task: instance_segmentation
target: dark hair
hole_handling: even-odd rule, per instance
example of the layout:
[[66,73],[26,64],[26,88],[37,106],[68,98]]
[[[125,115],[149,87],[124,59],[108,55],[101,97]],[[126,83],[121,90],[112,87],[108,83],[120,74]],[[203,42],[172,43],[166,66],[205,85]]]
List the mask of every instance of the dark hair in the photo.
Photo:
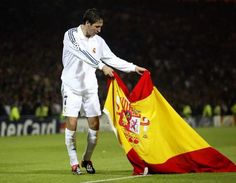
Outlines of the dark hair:
[[94,8],[90,9],[87,9],[84,14],[83,17],[83,24],[87,23],[85,22],[87,21],[92,24],[100,20],[103,20],[103,16],[102,12],[101,12],[98,10]]

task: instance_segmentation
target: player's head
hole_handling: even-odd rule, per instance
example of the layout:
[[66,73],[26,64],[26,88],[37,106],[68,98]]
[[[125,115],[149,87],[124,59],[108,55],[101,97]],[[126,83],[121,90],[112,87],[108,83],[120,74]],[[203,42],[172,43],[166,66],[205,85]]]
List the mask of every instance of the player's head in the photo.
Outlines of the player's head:
[[94,8],[90,9],[87,9],[84,14],[83,17],[83,23],[85,26],[87,31],[87,35],[85,36],[91,37],[99,33],[100,31],[101,33],[101,29],[103,25],[103,16],[101,12]]
[[99,21],[103,21],[103,14],[98,10],[94,8],[90,9],[87,9],[84,14],[83,17],[83,24],[86,24],[84,23],[89,22],[91,24],[93,24]]

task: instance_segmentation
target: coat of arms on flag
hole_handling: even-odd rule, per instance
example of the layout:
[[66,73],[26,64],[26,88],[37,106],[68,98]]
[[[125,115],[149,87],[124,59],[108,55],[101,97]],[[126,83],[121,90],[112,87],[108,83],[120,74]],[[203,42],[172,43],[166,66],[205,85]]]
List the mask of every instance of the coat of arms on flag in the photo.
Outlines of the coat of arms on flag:
[[123,127],[122,130],[126,137],[130,143],[138,144],[139,142],[138,137],[140,134],[140,128],[144,128],[142,131],[146,133],[142,135],[145,138],[147,138],[147,134],[146,134],[148,127],[149,123],[150,124],[148,119],[145,117],[141,115],[140,111],[135,110],[131,105],[131,103],[124,97],[120,97],[122,98],[117,98],[117,104],[116,102],[117,109],[116,114],[118,114],[118,122],[121,127]]
[[151,78],[150,74],[147,70],[141,77],[131,93],[129,92],[126,86],[116,73],[114,73],[114,78],[110,80],[107,97],[105,102],[104,111],[107,115],[120,142],[129,160],[134,168],[134,174],[143,174],[146,169],[148,168],[149,173],[177,173],[200,172],[236,172],[236,165],[226,157],[211,146],[185,122],[164,98],[153,84]]

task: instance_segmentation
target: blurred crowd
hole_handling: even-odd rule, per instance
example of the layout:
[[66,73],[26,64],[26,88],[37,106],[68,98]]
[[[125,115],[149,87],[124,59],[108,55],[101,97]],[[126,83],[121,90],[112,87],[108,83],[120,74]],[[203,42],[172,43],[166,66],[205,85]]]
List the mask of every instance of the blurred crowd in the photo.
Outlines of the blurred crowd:
[[[101,34],[115,54],[120,57],[136,64],[147,68],[151,73],[153,82],[157,88],[176,110],[180,115],[183,111],[184,106],[189,105],[194,115],[201,115],[205,105],[218,106],[222,109],[222,114],[228,114],[232,113],[231,108],[236,102],[235,92],[236,90],[236,54],[235,50],[236,46],[236,30],[235,23],[236,15],[235,6],[223,5],[225,6],[205,5],[204,6],[152,7],[145,9],[130,6],[124,7],[117,6],[109,9],[104,9],[105,19],[104,27]],[[60,75],[62,70],[61,56],[63,35],[67,28],[77,26],[80,22],[80,17],[76,17],[79,21],[63,22],[68,25],[60,25],[57,21],[57,30],[49,25],[43,29],[37,30],[31,27],[18,30],[9,29],[13,31],[1,35],[0,56],[0,115],[8,115],[13,106],[18,106],[21,115],[35,115],[37,110],[41,106],[48,106],[48,115],[60,115],[61,111]],[[99,92],[101,103],[103,106],[106,96],[106,79],[101,71],[97,71],[98,80],[100,85]],[[127,74],[118,72],[131,91],[139,77],[133,73]]]

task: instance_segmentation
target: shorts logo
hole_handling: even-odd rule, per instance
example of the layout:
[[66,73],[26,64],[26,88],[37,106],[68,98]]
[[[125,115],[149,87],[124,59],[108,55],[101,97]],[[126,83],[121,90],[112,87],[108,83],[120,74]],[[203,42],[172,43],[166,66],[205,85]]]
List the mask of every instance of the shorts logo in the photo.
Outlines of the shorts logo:
[[68,96],[65,95],[64,98],[64,105],[66,105],[66,101]]
[[64,106],[63,104],[63,110],[65,114],[66,111],[66,105],[68,96],[66,94],[64,97],[64,103],[63,101]]

